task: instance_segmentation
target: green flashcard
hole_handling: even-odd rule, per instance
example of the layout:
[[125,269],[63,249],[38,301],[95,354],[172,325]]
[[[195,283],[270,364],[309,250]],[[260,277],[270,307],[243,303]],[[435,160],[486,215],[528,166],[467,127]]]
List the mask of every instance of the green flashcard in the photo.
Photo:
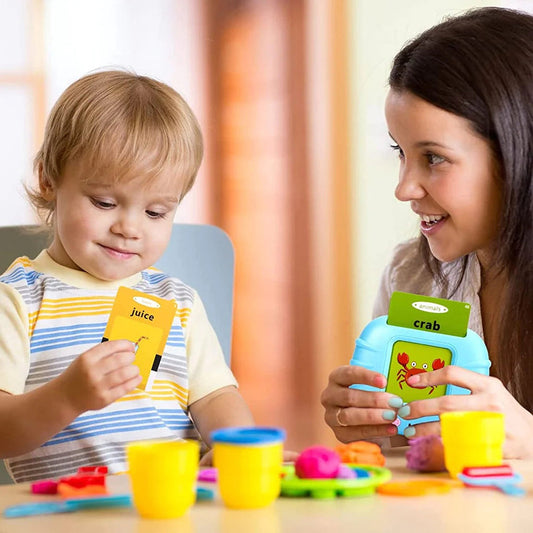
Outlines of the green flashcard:
[[433,387],[415,388],[407,384],[406,380],[413,375],[438,369],[451,364],[452,352],[446,348],[427,345],[404,341],[396,341],[393,346],[387,382],[386,391],[402,398],[406,402],[442,396],[446,393],[446,384]]
[[444,299],[401,292],[394,292],[391,297],[387,322],[390,325],[462,337],[466,337],[471,304]]

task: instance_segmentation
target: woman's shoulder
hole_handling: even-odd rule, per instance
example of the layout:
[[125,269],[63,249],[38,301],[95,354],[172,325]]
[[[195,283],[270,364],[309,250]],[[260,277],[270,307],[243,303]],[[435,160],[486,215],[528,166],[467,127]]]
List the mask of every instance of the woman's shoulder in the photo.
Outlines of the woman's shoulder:
[[401,243],[394,248],[391,260],[386,270],[386,275],[391,292],[395,290],[446,298],[449,288],[466,286],[470,284],[479,285],[479,281],[476,282],[476,274],[480,267],[476,268],[477,260],[474,254],[448,262],[440,263],[441,274],[437,279],[428,266],[422,252],[419,239],[415,238]]
[[401,243],[394,248],[391,260],[387,268],[390,286],[393,291],[397,290],[407,292],[430,294],[433,284],[433,277],[427,266],[420,250],[419,239],[414,238]]
[[392,271],[399,273],[406,271],[410,271],[411,273],[415,270],[427,269],[420,251],[419,240],[415,238],[399,243],[394,247],[389,265]]

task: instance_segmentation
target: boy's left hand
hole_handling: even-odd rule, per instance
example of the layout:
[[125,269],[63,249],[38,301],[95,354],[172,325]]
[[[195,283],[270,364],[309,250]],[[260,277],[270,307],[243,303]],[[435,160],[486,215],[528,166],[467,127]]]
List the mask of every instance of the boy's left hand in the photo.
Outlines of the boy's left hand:
[[284,450],[283,453],[283,462],[286,463],[291,463],[295,461],[297,459],[300,454],[297,452],[288,450]]
[[199,466],[202,467],[209,467],[213,466],[213,450],[209,450],[208,452],[204,454],[200,460]]

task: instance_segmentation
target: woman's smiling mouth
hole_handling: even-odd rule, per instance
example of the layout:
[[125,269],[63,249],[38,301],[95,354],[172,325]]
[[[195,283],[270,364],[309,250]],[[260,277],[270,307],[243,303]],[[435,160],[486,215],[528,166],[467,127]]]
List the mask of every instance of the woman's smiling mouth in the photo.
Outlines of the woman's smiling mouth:
[[421,219],[421,225],[420,223],[421,231],[425,234],[431,234],[447,220],[448,216],[446,215],[419,215]]

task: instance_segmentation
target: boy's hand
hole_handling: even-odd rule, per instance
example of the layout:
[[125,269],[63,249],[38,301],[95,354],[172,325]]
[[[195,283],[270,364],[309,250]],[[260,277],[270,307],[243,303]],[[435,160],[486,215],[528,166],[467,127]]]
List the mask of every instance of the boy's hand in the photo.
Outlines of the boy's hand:
[[74,360],[58,379],[70,405],[78,414],[90,410],[98,410],[110,404],[135,388],[142,380],[137,366],[132,364],[135,358],[134,344],[126,340],[115,340],[102,343],[82,354]]

